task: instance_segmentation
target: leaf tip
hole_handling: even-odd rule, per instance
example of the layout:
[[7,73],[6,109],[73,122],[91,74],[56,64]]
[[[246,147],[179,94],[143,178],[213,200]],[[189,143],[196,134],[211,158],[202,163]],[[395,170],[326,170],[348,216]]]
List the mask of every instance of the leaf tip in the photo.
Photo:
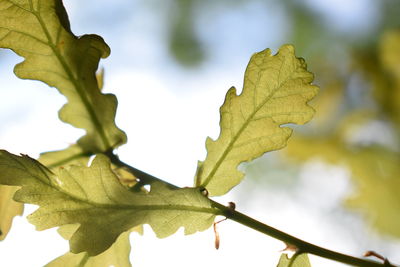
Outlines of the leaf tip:
[[87,41],[89,41],[92,47],[96,49],[102,53],[100,55],[102,59],[106,58],[110,55],[111,51],[110,47],[109,47],[105,41],[101,36],[94,34],[88,34],[80,37],[79,39]]

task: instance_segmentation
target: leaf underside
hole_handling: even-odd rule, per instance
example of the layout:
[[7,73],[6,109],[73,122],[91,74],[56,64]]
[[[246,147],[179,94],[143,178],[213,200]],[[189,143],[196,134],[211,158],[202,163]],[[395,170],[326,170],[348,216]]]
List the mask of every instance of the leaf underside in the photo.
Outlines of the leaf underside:
[[101,154],[97,155],[90,167],[76,166],[60,169],[57,176],[38,162],[27,156],[16,156],[1,149],[0,154],[0,184],[23,186],[16,193],[14,197],[16,201],[39,205],[39,209],[32,214],[28,216],[28,220],[35,225],[38,230],[42,230],[68,224],[79,224],[80,226],[70,239],[70,248],[73,253],[87,252],[89,256],[98,255],[111,246],[120,234],[142,224],[149,224],[159,238],[163,238],[175,233],[180,227],[184,227],[186,235],[209,228],[219,211],[212,207],[210,200],[202,195],[201,191],[196,188],[172,189],[166,184],[159,182],[150,183],[150,192],[140,191],[131,191],[120,183],[115,173],[111,170],[109,159]]
[[86,152],[78,145],[74,144],[63,150],[46,152],[41,154],[38,160],[44,165],[48,168],[52,170],[56,170],[62,166],[67,166],[72,164],[76,165],[87,166],[91,153]]
[[19,188],[8,186],[0,186],[0,241],[5,239],[11,227],[12,221],[15,216],[22,215],[23,211],[23,204],[21,203],[15,202],[12,198],[15,192]]
[[96,77],[96,72],[100,59],[108,56],[111,51],[102,38],[96,35],[85,35],[78,37],[74,36],[69,27],[68,17],[61,0],[0,0],[0,48],[8,48],[24,58],[24,61],[15,66],[14,71],[19,78],[26,79],[38,80],[58,89],[68,100],[59,113],[60,119],[76,127],[86,130],[86,135],[79,139],[78,143],[84,152],[98,153],[111,149],[126,142],[126,134],[116,127],[114,120],[117,103],[115,95],[101,93]]
[[[129,259],[130,253],[130,246],[129,237],[130,231],[121,234],[112,246],[102,253],[96,256],[90,257],[87,252],[76,254],[69,252],[55,259],[46,265],[44,267],[62,267],[66,266],[71,267],[108,267],[112,266],[125,267],[130,267],[132,266]],[[71,226],[75,229],[71,234],[71,236],[76,229],[75,225],[67,225]],[[66,226],[61,227],[65,228]]]
[[195,182],[196,186],[205,187],[212,196],[223,195],[242,180],[244,174],[237,169],[240,163],[250,161],[262,155],[266,152],[283,148],[292,132],[290,128],[281,126],[288,123],[303,124],[312,118],[314,111],[307,103],[316,95],[319,88],[311,84],[314,75],[307,71],[305,61],[295,56],[293,47],[289,45],[283,45],[276,55],[272,56],[269,48],[253,55],[246,70],[243,90],[241,94],[237,96],[236,89],[232,87],[227,93],[224,103],[220,109],[221,118],[220,123],[221,131],[218,140],[206,139],[207,157],[203,162],[199,162]]
[[288,258],[288,255],[284,253],[282,253],[278,264],[277,267],[311,267],[307,254],[301,254],[299,255],[295,254],[290,258]]

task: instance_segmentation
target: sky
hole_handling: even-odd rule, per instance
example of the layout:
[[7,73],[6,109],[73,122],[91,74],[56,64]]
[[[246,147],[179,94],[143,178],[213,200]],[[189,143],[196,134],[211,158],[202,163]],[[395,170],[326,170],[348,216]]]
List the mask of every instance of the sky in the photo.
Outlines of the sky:
[[[252,53],[271,47],[275,53],[280,45],[286,43],[290,30],[285,12],[278,1],[250,1],[246,4],[234,5],[228,8],[223,4],[217,4],[211,9],[199,8],[195,28],[202,38],[202,45],[208,53],[207,59],[197,68],[184,67],[173,60],[165,44],[168,38],[167,27],[162,19],[169,16],[171,1],[85,0],[65,0],[65,5],[70,16],[72,31],[77,35],[92,33],[101,34],[112,49],[111,56],[100,63],[105,70],[105,92],[113,92],[118,98],[117,125],[128,134],[128,144],[118,149],[118,153],[123,160],[136,167],[179,186],[192,186],[197,161],[205,158],[205,137],[218,137],[219,108],[227,90],[234,85],[240,90],[246,65]],[[359,256],[367,249],[379,248],[393,254],[400,246],[394,241],[383,240],[375,234],[355,215],[344,210],[340,203],[352,189],[345,169],[314,160],[300,169],[295,189],[290,188],[290,197],[284,186],[276,185],[261,191],[254,190],[254,182],[247,179],[239,187],[217,201],[224,203],[234,201],[240,211],[296,236],[325,247]],[[14,153],[24,153],[36,158],[43,151],[61,149],[78,139],[83,132],[60,122],[56,114],[65,101],[55,89],[34,81],[19,80],[12,74],[12,66],[22,60],[8,51],[0,51],[0,95],[0,147]],[[230,221],[226,221],[218,225],[221,241],[221,249],[215,250],[213,229],[187,237],[181,230],[170,238],[158,240],[149,227],[145,226],[145,235],[131,234],[133,266],[210,266],[275,266],[285,245],[281,242]],[[41,266],[68,251],[68,245],[53,229],[39,232],[22,217],[17,217],[7,239],[0,243],[0,264],[7,267],[22,266]],[[360,28],[360,34],[375,25],[367,22],[380,18],[373,8],[373,2],[366,0],[348,1],[328,1],[304,0],[305,4],[311,6],[334,30],[346,32]],[[311,261],[317,266],[343,266],[340,264],[312,257]],[[32,212],[35,207],[27,206],[24,216]],[[322,183],[320,176],[327,176]]]

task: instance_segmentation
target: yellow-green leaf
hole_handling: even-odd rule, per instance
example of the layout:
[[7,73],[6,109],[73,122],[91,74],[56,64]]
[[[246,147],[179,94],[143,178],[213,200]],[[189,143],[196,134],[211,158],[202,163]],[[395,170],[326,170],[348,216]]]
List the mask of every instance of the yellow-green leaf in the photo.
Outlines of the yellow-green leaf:
[[250,161],[269,151],[280,149],[285,146],[287,140],[291,134],[292,129],[281,126],[289,123],[304,124],[312,118],[314,110],[306,103],[316,95],[318,88],[310,83],[313,81],[313,74],[307,71],[305,61],[300,58],[296,58],[293,46],[287,45],[281,47],[277,55],[271,55],[271,51],[268,49],[253,55],[246,70],[243,91],[238,96],[235,88],[231,88],[226,95],[225,101],[220,110],[221,116],[220,126],[222,130],[217,140],[207,139],[206,143],[207,151],[207,156],[204,162],[199,162],[195,183],[198,186],[205,187],[212,196],[224,194],[240,182],[243,177],[243,173],[236,169],[241,162]]
[[68,165],[72,164],[86,166],[90,156],[91,155],[86,152],[80,146],[76,145],[72,145],[67,148],[63,150],[57,151],[53,151],[42,153],[40,156],[39,161],[48,168],[51,169]]
[[0,0],[0,48],[8,48],[24,58],[23,62],[16,65],[14,72],[19,78],[38,80],[58,89],[69,100],[59,112],[60,119],[75,126],[86,130],[86,134],[78,142],[85,152],[102,152],[126,142],[126,134],[116,127],[114,120],[117,103],[116,97],[111,94],[102,94],[96,79],[96,72],[100,58],[106,58],[111,51],[102,38],[96,35],[85,35],[78,37],[74,36],[70,30],[68,18],[61,0]]
[[18,215],[22,215],[23,211],[23,204],[21,203],[15,202],[12,198],[15,192],[18,188],[17,187],[5,186],[0,185],[0,240],[4,240],[6,237],[11,227],[12,221],[14,217]]
[[69,252],[48,263],[45,267],[66,267],[64,266],[73,267],[107,267],[111,266],[120,267],[130,267],[132,266],[129,259],[130,253],[129,231],[121,234],[112,246],[102,253],[96,256],[90,257],[87,252],[76,254]]
[[86,252],[91,256],[98,255],[110,247],[120,234],[142,224],[149,224],[159,238],[166,237],[176,232],[180,227],[184,227],[186,235],[204,230],[211,226],[218,211],[212,207],[211,201],[202,194],[201,190],[193,188],[174,189],[162,182],[152,181],[148,183],[150,190],[130,191],[118,181],[116,174],[112,171],[109,160],[106,156],[99,154],[93,161],[91,167],[77,166],[72,166],[68,168],[61,168],[56,175],[38,162],[27,156],[17,156],[2,150],[0,154],[0,184],[23,186],[13,197],[18,201],[39,205],[39,209],[32,214],[28,216],[29,221],[35,225],[38,230],[42,230],[62,225],[79,223],[80,226],[70,239],[71,252],[75,253]]
[[301,254],[299,255],[295,254],[290,258],[288,258],[288,255],[284,253],[281,256],[278,264],[277,267],[311,267],[311,265],[309,261],[308,256],[307,254]]

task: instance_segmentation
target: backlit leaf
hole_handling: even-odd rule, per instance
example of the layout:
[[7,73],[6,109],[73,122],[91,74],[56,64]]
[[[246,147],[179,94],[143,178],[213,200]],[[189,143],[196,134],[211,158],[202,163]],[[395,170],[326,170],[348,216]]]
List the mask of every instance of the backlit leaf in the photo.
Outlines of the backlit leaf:
[[[72,165],[87,166],[91,155],[84,152],[80,146],[76,145],[72,145],[64,150],[47,152],[41,154],[38,160],[40,163],[44,165],[57,175],[58,171],[66,166]],[[138,179],[131,173],[124,168],[112,166],[113,171],[118,177],[120,182],[126,186],[131,187],[136,184]]]
[[94,35],[85,35],[77,37],[72,34],[69,25],[69,21],[61,0],[49,0],[45,1],[35,0],[0,0],[0,48],[8,48],[24,58],[23,62],[16,65],[14,72],[19,78],[43,81],[50,86],[55,87],[67,98],[68,102],[59,112],[60,119],[76,127],[85,129],[87,134],[77,141],[84,151],[93,153],[102,152],[126,142],[126,134],[116,127],[114,120],[116,111],[117,101],[114,95],[101,93],[96,78],[96,72],[100,58],[106,58],[110,53],[110,49],[101,37]]
[[45,267],[66,267],[64,266],[73,267],[107,267],[111,266],[120,267],[130,267],[132,266],[129,259],[130,252],[129,231],[121,234],[112,246],[102,253],[96,256],[90,257],[87,252],[76,254],[69,252],[47,264]]
[[213,222],[218,210],[212,207],[210,200],[204,196],[198,188],[173,189],[161,182],[150,182],[150,192],[140,191],[130,191],[118,181],[118,178],[111,169],[109,159],[101,154],[94,159],[90,167],[76,166],[60,169],[57,176],[38,162],[27,156],[17,156],[4,151],[0,151],[0,184],[23,186],[16,193],[14,197],[17,201],[39,205],[39,209],[27,217],[39,230],[63,225],[79,223],[80,226],[70,239],[70,248],[73,253],[87,252],[91,256],[98,255],[110,247],[120,234],[138,225],[149,224],[159,238],[163,238],[175,233],[180,227],[184,227],[185,234],[190,234],[207,229]]
[[80,146],[76,145],[72,145],[64,150],[57,151],[53,151],[42,153],[40,156],[39,161],[48,168],[51,169],[64,166],[70,165],[70,164],[86,166],[90,156],[91,155],[86,152]]
[[257,53],[251,58],[245,74],[244,87],[242,93],[238,96],[234,87],[228,91],[224,103],[220,109],[221,119],[220,123],[221,131],[218,140],[206,139],[207,155],[205,161],[199,163],[195,182],[196,186],[206,187],[211,196],[224,194],[241,181],[243,173],[236,169],[240,163],[253,160],[267,152],[283,148],[292,132],[291,128],[281,126],[289,123],[303,124],[310,120],[314,113],[313,109],[306,104],[317,94],[318,88],[310,83],[313,81],[313,74],[307,71],[305,61],[295,56],[293,46],[287,45],[281,47],[278,53],[272,57],[270,49]]
[[290,258],[288,258],[288,255],[284,253],[281,256],[278,264],[277,267],[311,267],[307,254],[294,255]]
[[0,186],[0,240],[4,240],[8,233],[10,229],[12,222],[13,218],[18,215],[22,215],[23,211],[23,204],[21,203],[15,202],[12,198],[15,192],[19,188],[8,186]]

